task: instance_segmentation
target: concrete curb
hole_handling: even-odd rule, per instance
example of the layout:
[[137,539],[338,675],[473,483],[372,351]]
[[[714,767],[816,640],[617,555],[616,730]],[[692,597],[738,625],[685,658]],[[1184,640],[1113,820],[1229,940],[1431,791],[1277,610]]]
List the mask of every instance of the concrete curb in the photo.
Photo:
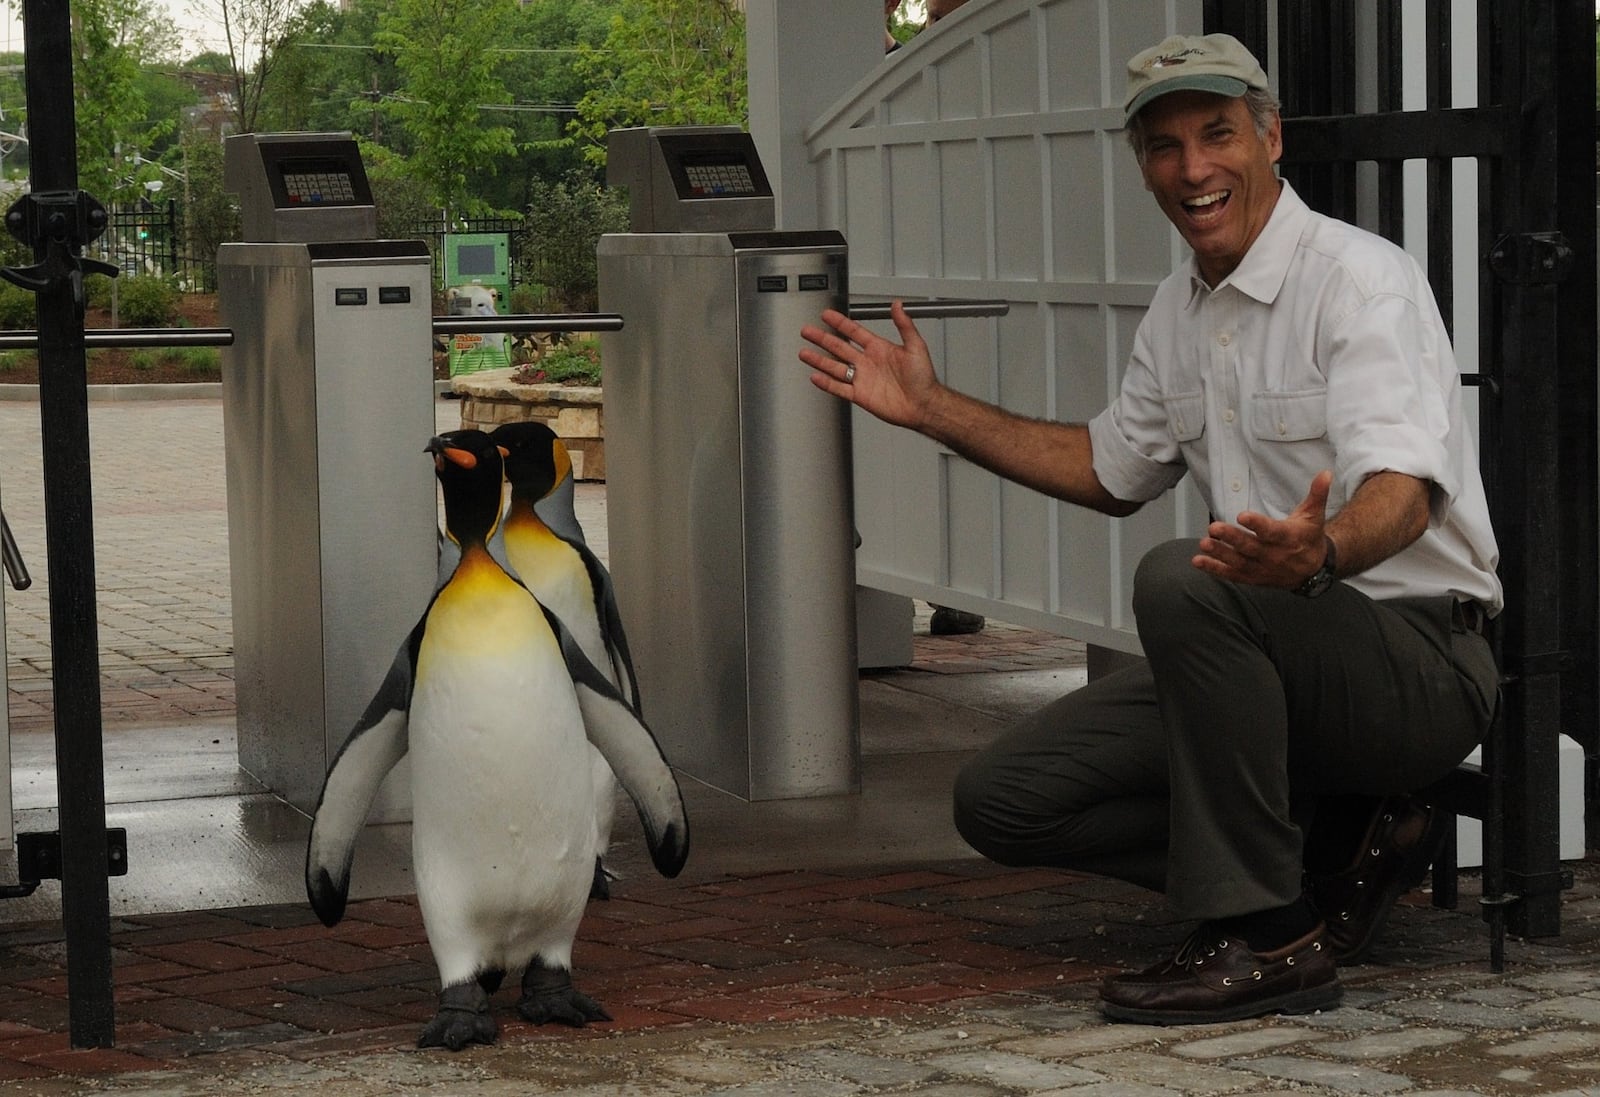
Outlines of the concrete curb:
[[[89,401],[187,400],[220,399],[222,394],[221,382],[193,382],[189,383],[102,385],[87,385]],[[38,401],[38,386],[34,384],[0,384],[0,401]]]

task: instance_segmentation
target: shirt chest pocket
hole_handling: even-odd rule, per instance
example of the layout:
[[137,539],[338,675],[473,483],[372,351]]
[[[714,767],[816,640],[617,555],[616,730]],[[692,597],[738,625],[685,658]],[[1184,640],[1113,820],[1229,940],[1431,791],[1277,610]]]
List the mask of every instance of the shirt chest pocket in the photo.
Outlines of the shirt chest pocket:
[[1260,441],[1296,442],[1322,438],[1327,432],[1326,388],[1291,392],[1257,393],[1252,396],[1250,425],[1253,436]]
[[1165,409],[1169,431],[1173,439],[1180,443],[1192,442],[1201,437],[1204,431],[1204,393],[1200,389],[1194,392],[1162,396],[1162,402]]

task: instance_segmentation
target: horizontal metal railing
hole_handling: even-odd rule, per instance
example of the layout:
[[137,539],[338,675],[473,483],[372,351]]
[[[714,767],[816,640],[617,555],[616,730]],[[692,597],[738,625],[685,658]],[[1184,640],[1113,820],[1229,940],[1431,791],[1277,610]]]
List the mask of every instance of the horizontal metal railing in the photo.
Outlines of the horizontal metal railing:
[[[225,328],[114,328],[110,329],[87,329],[84,333],[85,346],[89,348],[125,348],[179,346],[231,346],[234,340],[233,330]],[[39,337],[37,330],[28,329],[0,333],[0,350],[25,349],[37,349]]]
[[[904,312],[913,319],[1003,316],[1009,313],[1009,302],[1002,300],[962,300],[903,302]],[[847,312],[851,318],[858,321],[888,319],[891,314],[891,302],[858,302],[850,304]]]
[[[553,332],[597,332],[622,330],[624,318],[616,313],[562,313],[558,314],[516,314],[500,316],[433,316],[431,329],[435,335],[486,333]],[[115,348],[229,346],[235,341],[232,328],[116,328],[86,330],[83,337],[87,348]],[[1000,316],[1008,313],[1010,304],[1002,300],[908,302],[903,307],[912,318],[943,318]],[[0,350],[38,349],[39,334],[35,329],[0,332]],[[848,310],[853,320],[878,320],[890,317],[890,302],[853,303]]]
[[620,315],[604,313],[568,313],[564,314],[518,314],[495,316],[435,316],[432,321],[434,335],[485,333],[618,331],[625,323]]

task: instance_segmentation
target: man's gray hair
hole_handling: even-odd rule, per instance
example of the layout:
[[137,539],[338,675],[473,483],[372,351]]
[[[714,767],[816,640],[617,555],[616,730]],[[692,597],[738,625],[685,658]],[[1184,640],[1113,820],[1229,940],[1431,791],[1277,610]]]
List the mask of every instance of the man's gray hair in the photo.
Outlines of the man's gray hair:
[[[1242,97],[1251,116],[1257,135],[1263,138],[1281,109],[1280,101],[1270,89],[1248,88]],[[1141,165],[1144,158],[1143,108],[1126,125],[1125,132],[1129,143]]]

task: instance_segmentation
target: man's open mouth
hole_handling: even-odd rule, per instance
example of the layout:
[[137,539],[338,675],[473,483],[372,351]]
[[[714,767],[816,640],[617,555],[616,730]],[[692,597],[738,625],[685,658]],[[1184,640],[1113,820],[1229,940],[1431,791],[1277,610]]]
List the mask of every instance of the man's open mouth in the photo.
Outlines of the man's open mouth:
[[1231,197],[1231,190],[1223,189],[1181,201],[1182,207],[1191,220],[1201,224],[1221,217]]

